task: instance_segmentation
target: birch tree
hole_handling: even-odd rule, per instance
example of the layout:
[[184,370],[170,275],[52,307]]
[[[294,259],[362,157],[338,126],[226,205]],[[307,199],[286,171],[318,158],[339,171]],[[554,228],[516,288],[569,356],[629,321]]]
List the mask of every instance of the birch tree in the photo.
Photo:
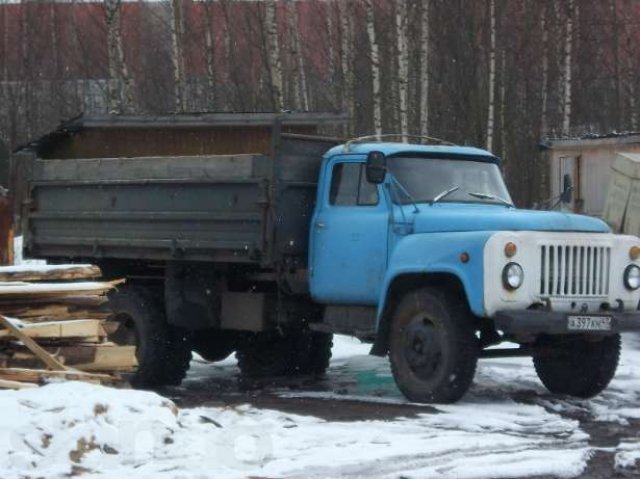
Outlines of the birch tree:
[[429,27],[430,17],[430,0],[422,0],[421,7],[421,20],[420,63],[420,78],[419,82],[420,96],[420,135],[425,136],[429,134],[429,77],[430,47],[429,43],[430,37],[430,31]]
[[339,14],[341,30],[340,45],[341,43],[341,59],[342,82],[342,110],[348,114],[347,134],[351,134],[353,130],[353,123],[355,115],[354,84],[353,59],[353,41],[352,22],[349,5],[348,1],[340,1],[339,5]]
[[366,0],[367,24],[367,29],[370,51],[370,60],[372,81],[373,121],[374,131],[376,135],[382,135],[382,122],[380,84],[379,44],[376,37],[375,22],[375,14],[373,0]]
[[490,40],[489,63],[489,80],[488,82],[489,96],[486,133],[486,149],[491,152],[493,148],[493,143],[495,120],[495,90],[496,68],[496,25],[495,0],[489,0],[490,10]]
[[292,60],[294,73],[293,80],[294,103],[295,109],[301,109],[305,111],[309,111],[309,101],[305,71],[304,66],[304,60],[301,49],[300,34],[298,23],[298,15],[294,0],[286,0],[287,14],[289,35],[290,55]]
[[500,89],[500,140],[501,158],[505,159],[507,155],[507,139],[506,104],[506,88],[507,80],[506,57],[506,49],[503,48],[501,52],[501,66],[500,70],[501,74]]
[[213,28],[213,22],[214,18],[213,11],[215,4],[214,0],[207,0],[204,5],[204,16],[205,56],[205,60],[207,76],[207,96],[209,109],[216,109],[217,93],[216,70],[215,57],[216,49]]
[[267,36],[268,48],[267,54],[273,106],[275,111],[280,111],[284,108],[283,75],[278,34],[277,11],[277,0],[268,0],[266,3],[265,28]]
[[183,34],[184,28],[183,19],[182,0],[171,0],[170,5],[170,22],[171,44],[171,49],[170,53],[173,70],[175,109],[178,113],[186,110],[186,94],[185,89],[186,85],[184,67]]
[[615,0],[610,0],[609,5],[612,19],[612,42],[613,64],[613,80],[615,96],[615,113],[614,111],[615,126],[618,130],[621,126],[622,103],[621,96],[621,84],[622,80],[621,76],[620,55],[619,27],[617,1]]
[[397,72],[398,109],[400,124],[400,132],[403,138],[403,141],[407,141],[408,129],[408,77],[409,59],[407,41],[407,3],[403,0],[396,1],[395,21],[396,33],[396,46],[398,70]]
[[568,10],[565,28],[564,49],[563,99],[562,104],[563,108],[562,133],[565,136],[569,136],[571,123],[572,97],[572,57],[573,35],[573,22],[576,11],[576,7],[573,0],[568,0]]
[[130,111],[133,107],[133,97],[131,80],[125,60],[123,48],[123,43],[121,27],[121,0],[104,0],[105,24],[107,36],[107,45],[109,80],[107,90],[107,104],[109,111],[121,113],[125,111]]
[[548,126],[548,92],[549,60],[549,34],[547,18],[547,11],[546,6],[541,9],[540,21],[542,34],[542,72],[540,96],[541,98],[541,110],[540,131],[543,136],[547,134]]

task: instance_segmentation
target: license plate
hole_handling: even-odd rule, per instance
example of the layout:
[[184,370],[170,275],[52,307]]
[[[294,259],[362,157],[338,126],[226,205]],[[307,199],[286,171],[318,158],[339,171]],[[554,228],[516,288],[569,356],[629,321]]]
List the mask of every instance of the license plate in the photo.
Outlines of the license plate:
[[567,326],[568,330],[581,331],[607,331],[611,330],[612,317],[592,316],[569,316]]

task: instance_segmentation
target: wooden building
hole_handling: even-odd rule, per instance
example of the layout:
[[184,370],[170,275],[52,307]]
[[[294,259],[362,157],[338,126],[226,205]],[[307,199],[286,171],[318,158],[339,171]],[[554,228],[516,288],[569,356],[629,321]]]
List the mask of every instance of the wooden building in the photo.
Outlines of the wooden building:
[[606,201],[611,169],[616,153],[640,153],[640,133],[629,134],[591,135],[579,138],[559,139],[546,140],[541,147],[547,152],[549,160],[549,181],[550,189],[549,196],[554,199],[559,196],[563,188],[563,178],[565,174],[570,174],[574,188],[572,202],[564,208],[578,213],[602,217]]

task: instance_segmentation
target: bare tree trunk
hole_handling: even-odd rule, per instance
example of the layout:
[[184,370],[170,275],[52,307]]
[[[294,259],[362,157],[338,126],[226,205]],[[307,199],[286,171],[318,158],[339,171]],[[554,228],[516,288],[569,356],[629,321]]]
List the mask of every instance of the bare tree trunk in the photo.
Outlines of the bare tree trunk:
[[403,141],[407,141],[408,129],[408,62],[409,64],[407,41],[407,5],[404,0],[400,0],[396,2],[395,22],[396,24],[396,44],[398,63],[398,71],[397,80],[399,107],[400,131],[403,137]]
[[615,123],[615,128],[619,130],[622,124],[622,108],[621,87],[622,77],[621,79],[619,32],[619,27],[617,5],[616,0],[610,0],[610,9],[612,17],[612,46],[614,65],[614,73],[613,77],[615,96],[616,100],[615,105],[614,119]]
[[352,50],[353,46],[353,34],[352,30],[350,10],[348,2],[339,2],[339,15],[341,23],[341,57],[342,83],[342,108],[348,115],[348,121],[346,134],[351,134],[353,130],[355,112],[354,89],[353,54]]
[[507,132],[506,117],[505,113],[506,109],[506,83],[507,79],[506,62],[506,49],[503,48],[501,54],[501,72],[500,95],[500,142],[501,156],[503,163],[506,158],[507,150]]
[[52,2],[50,5],[50,19],[51,25],[50,29],[51,37],[51,49],[53,57],[53,64],[54,80],[59,80],[60,69],[58,39],[58,33],[56,13],[56,3]]
[[32,69],[31,60],[30,35],[30,22],[31,24],[30,4],[22,0],[22,5],[23,13],[21,19],[21,45],[22,67],[23,69],[21,77],[22,78],[21,85],[22,109],[24,113],[25,129],[26,138],[32,138],[34,122],[31,121],[31,73]]
[[546,7],[541,8],[542,49],[543,47],[542,60],[542,70],[541,93],[541,113],[540,132],[543,137],[548,133],[548,84],[549,58],[549,38]]
[[207,85],[208,91],[206,96],[208,101],[208,107],[211,111],[216,108],[217,92],[215,57],[215,43],[213,33],[213,8],[215,4],[212,0],[206,0],[204,7],[204,16],[205,24],[204,28],[205,40],[205,56],[207,75]]
[[563,110],[562,133],[565,136],[569,136],[571,123],[572,95],[572,73],[571,69],[572,65],[573,26],[573,21],[576,8],[573,0],[568,0],[568,12],[565,30],[564,55],[564,87]]
[[9,63],[8,59],[9,43],[9,18],[8,9],[4,8],[2,13],[3,25],[2,33],[3,39],[3,73],[2,77],[5,82],[8,81]]
[[186,110],[186,89],[184,68],[183,35],[183,21],[182,0],[171,0],[170,5],[170,10],[171,50],[171,60],[173,68],[174,80],[174,88],[175,108],[178,113]]
[[373,0],[366,0],[367,16],[367,30],[370,47],[370,58],[372,81],[373,119],[374,131],[376,135],[382,135],[381,97],[380,92],[380,76],[379,53],[379,47],[376,36],[375,23],[375,16]]
[[109,111],[121,113],[123,111],[132,109],[133,103],[131,83],[125,61],[124,57],[122,36],[121,29],[121,0],[105,0],[104,4],[105,10],[105,22],[107,34],[108,65],[109,77],[109,83],[107,89],[107,104]]
[[276,111],[281,111],[284,106],[283,75],[278,35],[277,14],[277,0],[268,0],[266,3],[266,11],[265,24],[268,42],[268,49],[267,53],[272,95],[272,102]]
[[[82,57],[80,49],[80,42],[78,24],[76,12],[76,0],[71,1],[72,6],[70,22],[71,22],[71,39],[74,53],[74,57],[79,64],[80,62],[79,58]],[[84,88],[86,76],[84,68],[80,74],[80,78],[76,78],[74,82],[74,93],[76,97],[77,104],[77,108],[82,112],[86,111]],[[86,62],[82,64],[85,66]]]
[[428,136],[429,130],[429,72],[430,50],[429,42],[430,32],[429,26],[430,16],[430,0],[422,0],[421,25],[421,38],[420,63],[420,135]]
[[487,123],[486,144],[486,149],[490,151],[493,149],[493,142],[495,122],[495,89],[496,67],[496,25],[495,0],[490,0],[490,41],[489,64],[489,81],[488,85],[489,89],[489,97]]
[[637,131],[638,125],[638,117],[636,109],[636,102],[635,95],[636,91],[634,83],[634,74],[635,70],[633,66],[633,60],[631,54],[628,54],[626,58],[627,60],[627,85],[628,105],[630,112],[630,126],[632,131]]
[[290,54],[293,61],[294,69],[294,101],[296,109],[301,109],[305,111],[309,111],[309,101],[304,68],[304,61],[301,49],[300,34],[298,24],[298,18],[294,0],[286,0],[289,35],[290,47]]
[[336,56],[335,40],[334,23],[334,0],[328,0],[326,4],[327,12],[326,18],[327,20],[327,31],[328,53],[328,79],[330,84],[333,88],[332,89],[331,99],[336,108],[340,100],[340,94],[336,79],[336,67],[337,63]]

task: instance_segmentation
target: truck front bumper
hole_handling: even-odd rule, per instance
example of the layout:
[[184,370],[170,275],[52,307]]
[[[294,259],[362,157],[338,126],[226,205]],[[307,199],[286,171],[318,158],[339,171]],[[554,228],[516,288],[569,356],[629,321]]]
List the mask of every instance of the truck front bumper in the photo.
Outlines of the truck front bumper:
[[[539,310],[517,310],[513,311],[497,311],[494,320],[495,328],[509,334],[547,334],[554,335],[583,333],[605,335],[627,331],[640,331],[640,311],[617,312],[613,311],[602,311],[582,314]],[[603,328],[608,324],[608,328]]]

